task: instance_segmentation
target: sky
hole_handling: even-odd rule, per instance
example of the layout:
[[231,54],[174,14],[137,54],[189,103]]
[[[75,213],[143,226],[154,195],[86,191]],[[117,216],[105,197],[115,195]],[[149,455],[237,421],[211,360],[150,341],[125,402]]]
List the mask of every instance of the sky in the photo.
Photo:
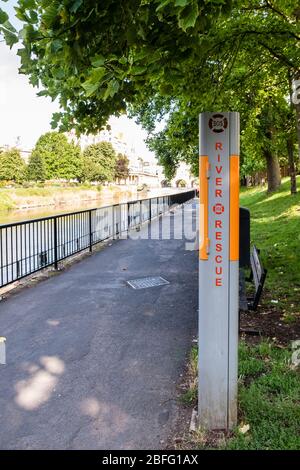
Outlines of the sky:
[[[19,142],[19,147],[23,150],[31,150],[35,144],[40,135],[52,129],[50,124],[52,113],[59,111],[58,102],[52,102],[50,98],[42,97],[37,97],[36,94],[39,90],[30,85],[27,77],[18,73],[18,68],[21,64],[17,54],[18,44],[10,50],[4,42],[0,42],[0,147],[5,145],[12,146]],[[110,123],[116,132],[122,132],[126,137],[130,146],[135,146],[136,154],[146,159],[152,161],[155,159],[154,154],[148,150],[144,140],[148,134],[138,125],[124,115],[119,118],[112,118]],[[14,16],[14,6],[17,4],[16,0],[9,0],[7,3],[0,2],[1,8],[6,11],[9,15],[11,23],[18,29],[21,23]]]

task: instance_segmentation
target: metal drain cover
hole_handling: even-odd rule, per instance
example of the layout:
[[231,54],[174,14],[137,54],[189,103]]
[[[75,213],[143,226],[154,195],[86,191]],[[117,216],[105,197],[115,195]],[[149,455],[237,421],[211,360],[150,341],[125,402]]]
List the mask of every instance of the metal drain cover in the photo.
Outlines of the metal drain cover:
[[155,277],[148,277],[137,279],[126,281],[133,289],[141,289],[159,286],[169,284],[169,282],[163,278],[159,276]]

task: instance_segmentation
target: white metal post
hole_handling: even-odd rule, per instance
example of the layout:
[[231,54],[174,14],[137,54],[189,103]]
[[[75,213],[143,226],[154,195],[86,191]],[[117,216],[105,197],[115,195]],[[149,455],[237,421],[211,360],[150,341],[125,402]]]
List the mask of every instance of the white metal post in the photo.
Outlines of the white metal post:
[[200,229],[199,252],[199,365],[198,422],[201,427],[208,429],[231,429],[237,422],[237,377],[238,333],[239,255],[239,114],[233,112],[211,113],[207,112],[200,115],[200,155],[199,164],[200,186]]

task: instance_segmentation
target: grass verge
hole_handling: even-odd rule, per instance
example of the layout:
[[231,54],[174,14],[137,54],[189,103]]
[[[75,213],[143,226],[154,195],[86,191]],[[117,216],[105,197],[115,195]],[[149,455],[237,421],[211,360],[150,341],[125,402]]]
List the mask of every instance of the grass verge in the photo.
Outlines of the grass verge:
[[51,185],[27,187],[17,186],[9,188],[0,187],[0,214],[14,209],[33,208],[43,206],[53,206],[63,204],[71,204],[74,200],[78,202],[98,198],[102,189],[102,186],[93,187],[90,185],[83,184],[75,186],[70,185],[69,187],[63,184],[53,184]]
[[[292,361],[292,349],[280,347],[271,342],[264,341],[254,346],[247,345],[245,341],[241,341],[239,351],[239,425],[232,433],[199,431],[195,433],[185,435],[180,445],[181,448],[237,450],[300,450],[300,435],[299,431],[300,415],[300,392],[299,381],[300,377],[299,370],[293,368]],[[186,390],[181,399],[183,403],[192,407],[196,405],[196,397],[197,393],[195,376],[194,381],[190,380],[190,387]],[[197,360],[197,351],[194,347],[190,364]]]
[[[300,248],[300,191],[295,195],[290,195],[290,183],[289,178],[284,178],[280,190],[268,195],[265,188],[242,189],[240,199],[241,205],[250,209],[251,219],[251,241],[260,248],[263,262],[268,271],[265,287],[264,306],[275,306],[283,312],[283,321],[292,322],[300,318]],[[296,181],[300,187],[300,176]]]

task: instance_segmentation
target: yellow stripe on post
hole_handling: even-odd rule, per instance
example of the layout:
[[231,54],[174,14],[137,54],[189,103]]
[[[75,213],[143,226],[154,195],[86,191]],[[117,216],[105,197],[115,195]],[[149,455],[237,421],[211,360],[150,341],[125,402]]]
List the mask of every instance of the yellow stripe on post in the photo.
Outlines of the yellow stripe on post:
[[239,155],[231,155],[230,158],[230,244],[229,257],[230,261],[239,261]]
[[199,186],[200,208],[200,218],[199,222],[200,226],[199,229],[200,237],[199,256],[201,260],[208,260],[208,246],[209,242],[208,237],[208,179],[209,161],[208,156],[200,156],[199,163],[199,179],[200,177]]

